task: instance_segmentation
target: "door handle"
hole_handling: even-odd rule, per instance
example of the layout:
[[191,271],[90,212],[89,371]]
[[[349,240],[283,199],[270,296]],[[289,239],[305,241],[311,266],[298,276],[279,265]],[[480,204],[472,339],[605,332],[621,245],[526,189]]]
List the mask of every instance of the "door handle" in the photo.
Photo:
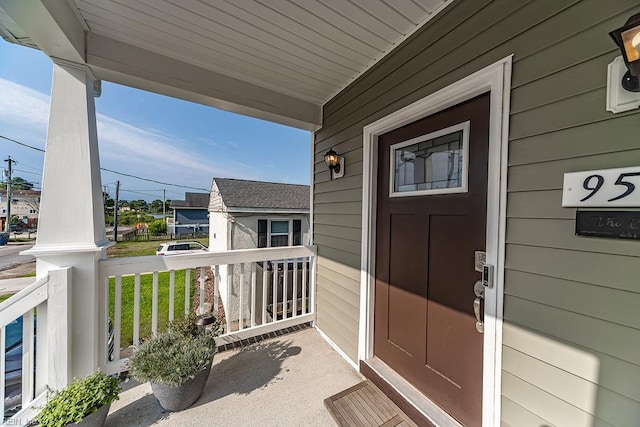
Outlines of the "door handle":
[[476,295],[473,305],[474,312],[476,319],[476,328],[478,332],[483,333],[484,331],[484,294],[485,288],[482,281],[477,281],[474,287],[474,291]]

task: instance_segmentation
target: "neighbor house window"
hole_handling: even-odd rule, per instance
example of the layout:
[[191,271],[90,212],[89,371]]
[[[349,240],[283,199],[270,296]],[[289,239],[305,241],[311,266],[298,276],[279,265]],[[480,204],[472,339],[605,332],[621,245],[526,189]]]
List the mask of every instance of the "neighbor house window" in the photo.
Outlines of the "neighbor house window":
[[302,245],[301,220],[270,220],[264,219],[258,221],[258,248],[269,247],[277,247],[297,245]]
[[289,246],[289,221],[270,221],[270,247],[274,247]]

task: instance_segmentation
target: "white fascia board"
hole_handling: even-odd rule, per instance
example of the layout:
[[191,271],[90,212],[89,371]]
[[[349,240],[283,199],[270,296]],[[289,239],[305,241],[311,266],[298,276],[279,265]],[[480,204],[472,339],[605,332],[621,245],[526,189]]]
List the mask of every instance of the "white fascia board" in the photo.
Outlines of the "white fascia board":
[[39,49],[52,58],[59,58],[70,62],[85,63],[85,39],[83,26],[68,2],[52,0],[35,0],[31,1],[13,0],[0,0],[0,7],[25,33],[29,35],[30,41],[37,45]]
[[258,213],[263,214],[267,213],[274,214],[309,214],[310,210],[308,209],[285,209],[263,208],[250,208],[232,207],[228,207],[227,210],[228,213]]
[[96,34],[89,33],[87,39],[87,62],[94,73],[100,79],[211,106],[216,108],[312,131],[318,129],[321,125],[322,110],[320,105],[299,99],[222,74]]

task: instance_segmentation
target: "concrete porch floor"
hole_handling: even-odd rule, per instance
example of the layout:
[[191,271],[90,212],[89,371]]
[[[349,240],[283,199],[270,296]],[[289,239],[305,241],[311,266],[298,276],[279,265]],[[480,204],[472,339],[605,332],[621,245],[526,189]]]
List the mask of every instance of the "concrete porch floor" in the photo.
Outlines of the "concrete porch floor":
[[199,426],[203,425],[244,426],[331,426],[336,425],[323,404],[324,399],[358,383],[364,379],[312,328],[299,331],[262,341],[239,349],[235,349],[216,354],[212,370],[204,391],[197,402],[186,410],[174,413],[164,411],[155,398],[148,383],[142,384],[131,381],[123,384],[120,400],[113,403],[106,423],[106,427],[125,426]]

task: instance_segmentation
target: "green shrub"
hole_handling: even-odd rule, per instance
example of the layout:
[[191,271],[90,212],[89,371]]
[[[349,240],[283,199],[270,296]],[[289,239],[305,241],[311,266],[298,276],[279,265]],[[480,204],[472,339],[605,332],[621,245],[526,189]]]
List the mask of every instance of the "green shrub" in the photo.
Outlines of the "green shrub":
[[37,417],[39,425],[45,427],[61,427],[73,423],[77,423],[87,416],[97,411],[103,406],[111,403],[119,398],[119,380],[96,371],[95,373],[81,379],[76,379],[68,386],[49,400],[44,408]]
[[149,381],[155,383],[177,386],[193,378],[210,363],[216,351],[215,337],[218,333],[219,329],[216,324],[206,329],[195,325],[195,316],[191,315],[185,318],[177,319],[168,326],[167,330],[144,342],[137,348],[128,363],[131,375],[139,382]]
[[156,235],[165,234],[167,230],[167,225],[165,220],[161,219],[153,221],[149,224],[148,230],[152,235]]

